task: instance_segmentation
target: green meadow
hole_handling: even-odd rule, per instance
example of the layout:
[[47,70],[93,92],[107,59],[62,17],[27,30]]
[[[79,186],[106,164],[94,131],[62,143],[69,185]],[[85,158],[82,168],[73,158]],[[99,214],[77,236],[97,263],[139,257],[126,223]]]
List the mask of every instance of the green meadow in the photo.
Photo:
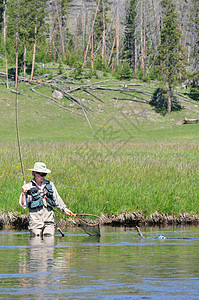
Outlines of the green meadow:
[[[19,95],[12,92],[13,86],[7,90],[4,84],[0,86],[0,195],[1,211],[9,211],[23,213],[28,211],[20,208],[18,201],[23,181],[23,176],[20,163],[16,131],[16,106],[18,111],[17,117],[24,174],[27,183],[31,178],[31,173],[28,169],[33,167],[35,161],[43,161],[52,172],[48,178],[54,182],[59,193],[69,208],[76,213],[80,212],[98,214],[105,213],[117,215],[125,211],[132,212],[141,212],[147,216],[156,211],[167,214],[178,215],[184,212],[199,214],[199,188],[198,184],[199,172],[199,124],[182,124],[184,117],[191,118],[198,118],[199,112],[199,103],[189,98],[184,90],[178,89],[180,93],[179,99],[182,109],[167,115],[158,114],[149,103],[153,93],[158,86],[157,82],[146,83],[136,80],[126,82],[110,78],[99,77],[94,79],[74,80],[70,82],[63,79],[60,84],[66,90],[93,83],[92,88],[88,89],[79,89],[71,93],[75,99],[79,99],[82,105],[65,97],[57,102],[53,102],[52,93],[55,88],[49,85],[36,86],[25,83],[20,83],[18,89]],[[34,88],[37,93],[30,89]]]

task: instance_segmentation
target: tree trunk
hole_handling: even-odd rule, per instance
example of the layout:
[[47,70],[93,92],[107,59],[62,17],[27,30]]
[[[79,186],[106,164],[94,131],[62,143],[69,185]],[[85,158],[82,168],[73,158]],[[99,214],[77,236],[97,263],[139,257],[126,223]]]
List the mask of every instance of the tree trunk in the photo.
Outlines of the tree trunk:
[[89,48],[90,42],[93,32],[95,22],[98,10],[99,5],[101,0],[98,0],[98,3],[96,9],[95,14],[92,25],[91,30],[88,41],[84,57],[84,61],[83,66],[85,66],[86,62],[87,53]]
[[112,71],[114,68],[114,56],[112,59]]
[[106,43],[105,38],[105,13],[104,4],[104,0],[102,0],[103,12],[103,34],[102,49],[102,62],[105,63],[105,46],[106,48],[105,41]]
[[[180,27],[180,31],[182,31],[182,1],[180,0],[179,3],[179,17]],[[182,74],[179,70],[179,74],[178,75],[181,82],[182,79]],[[180,43],[182,46],[182,39],[180,39]],[[180,53],[182,56],[181,50]]]
[[61,24],[59,14],[57,5],[57,1],[55,1],[56,9],[57,13],[58,23],[60,33],[60,37],[62,46],[63,59],[66,60],[65,51],[64,42],[62,32]]
[[15,88],[17,91],[18,83],[18,30],[17,28],[16,35],[16,56],[15,71]]
[[26,42],[26,38],[25,36],[24,47],[24,54],[23,69],[23,75],[25,78],[26,72],[26,61],[27,51]]
[[94,67],[93,62],[93,33],[92,31],[91,44],[91,69],[93,70]]
[[4,43],[5,54],[6,68],[6,81],[7,89],[9,89],[8,78],[8,74],[7,59],[6,43],[6,12],[7,8],[6,1],[4,0],[3,5],[4,9],[3,16],[3,27],[4,25],[3,29]]
[[52,51],[53,47],[53,34],[51,34],[50,37],[50,60],[52,63],[52,53],[53,49]]
[[109,59],[108,64],[109,65],[110,65],[113,52],[115,46],[116,36],[115,36],[112,47]]
[[118,67],[119,64],[119,16],[118,7],[117,9],[116,24],[116,63]]
[[172,90],[171,81],[169,78],[168,86],[169,90],[168,88],[168,98],[167,109],[167,113],[170,114],[171,114],[171,100]]
[[82,45],[83,59],[85,59],[85,42],[84,27],[83,12],[83,0],[82,0],[81,9],[81,16],[82,30]]
[[160,15],[158,18],[158,46],[161,42],[161,25],[162,21]]
[[76,53],[77,47],[78,33],[78,29],[77,26],[78,26],[76,23],[75,36],[75,49],[74,49]]
[[32,65],[31,78],[29,79],[33,80],[34,71],[35,61],[36,47],[37,30],[37,16],[36,14],[35,21],[35,26],[34,39],[33,54]]
[[141,23],[141,61],[143,74],[144,76],[145,70],[145,25],[143,23],[143,7],[142,0],[141,1],[141,17],[140,15],[141,21],[140,19]]
[[134,65],[134,71],[136,75],[137,67],[137,39],[135,36],[135,53],[134,60],[135,58]]

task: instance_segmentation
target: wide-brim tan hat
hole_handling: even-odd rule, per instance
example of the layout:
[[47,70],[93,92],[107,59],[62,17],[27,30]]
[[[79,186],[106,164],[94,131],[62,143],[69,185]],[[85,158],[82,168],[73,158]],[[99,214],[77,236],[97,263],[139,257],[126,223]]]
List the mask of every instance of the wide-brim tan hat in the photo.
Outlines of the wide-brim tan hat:
[[29,170],[37,172],[46,173],[51,173],[51,170],[47,169],[45,164],[41,162],[36,162],[33,169],[29,169]]

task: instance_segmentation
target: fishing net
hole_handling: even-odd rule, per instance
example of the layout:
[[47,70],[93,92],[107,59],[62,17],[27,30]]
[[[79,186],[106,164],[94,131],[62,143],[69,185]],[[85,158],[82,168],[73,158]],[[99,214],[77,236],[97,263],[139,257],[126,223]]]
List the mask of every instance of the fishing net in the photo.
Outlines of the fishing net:
[[76,214],[74,215],[76,218],[76,225],[82,228],[88,235],[93,236],[100,236],[100,224],[101,220],[99,216],[88,214]]

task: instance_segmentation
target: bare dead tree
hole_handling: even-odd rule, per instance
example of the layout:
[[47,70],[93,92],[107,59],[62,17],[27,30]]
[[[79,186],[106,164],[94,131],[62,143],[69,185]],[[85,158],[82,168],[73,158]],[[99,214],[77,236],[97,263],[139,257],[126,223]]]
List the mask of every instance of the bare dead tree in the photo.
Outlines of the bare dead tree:
[[86,59],[89,47],[93,33],[94,26],[98,10],[99,6],[101,0],[98,0],[98,2],[95,13],[93,21],[91,28],[90,34],[89,36],[87,45],[84,57],[84,61],[83,64],[85,67],[86,61]]
[[116,35],[115,34],[114,40],[112,45],[111,52],[109,58],[108,65],[110,65],[113,53],[115,46],[116,39]]
[[119,65],[119,12],[117,7],[116,22],[116,64]]
[[62,31],[61,23],[59,13],[57,2],[56,0],[55,1],[56,11],[57,15],[59,30],[61,42],[62,47],[62,51],[64,60],[66,60],[65,49],[63,36]]
[[33,53],[32,64],[31,79],[32,81],[33,79],[34,72],[35,62],[36,46],[37,36],[37,15],[36,13],[35,19],[35,23],[34,38]]
[[144,17],[145,3],[144,4],[144,8],[143,5],[143,1],[141,1],[141,11],[140,16],[141,32],[141,57],[143,76],[145,72],[145,21]]
[[82,0],[81,7],[81,18],[82,32],[82,47],[83,59],[85,59],[85,34],[84,25],[83,10],[83,0]]
[[6,83],[7,89],[9,89],[8,78],[8,73],[7,58],[6,42],[6,20],[7,4],[5,0],[3,2],[4,11],[3,12],[3,30],[4,46],[5,55],[6,67]]
[[106,63],[105,62],[105,50],[106,46],[105,33],[106,32],[105,29],[106,31],[105,24],[105,13],[104,0],[102,0],[103,16],[103,36],[102,41],[103,39],[102,44],[102,62]]

